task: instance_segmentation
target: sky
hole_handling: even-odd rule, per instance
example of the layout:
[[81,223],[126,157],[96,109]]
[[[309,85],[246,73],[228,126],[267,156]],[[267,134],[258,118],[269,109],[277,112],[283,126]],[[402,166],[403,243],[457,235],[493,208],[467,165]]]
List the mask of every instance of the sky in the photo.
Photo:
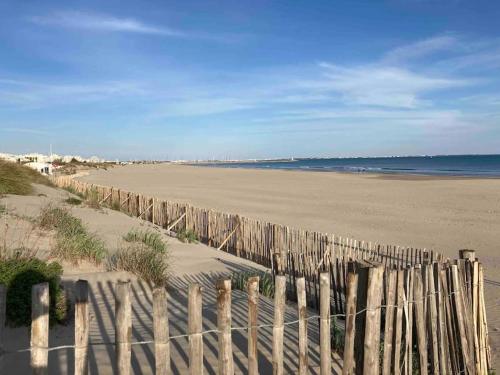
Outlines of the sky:
[[499,1],[424,0],[364,1],[135,1],[131,0],[83,1],[0,1],[0,153],[48,152],[50,145],[57,154],[96,155],[110,159],[239,159],[293,157],[333,157],[440,154],[500,153],[500,5]]

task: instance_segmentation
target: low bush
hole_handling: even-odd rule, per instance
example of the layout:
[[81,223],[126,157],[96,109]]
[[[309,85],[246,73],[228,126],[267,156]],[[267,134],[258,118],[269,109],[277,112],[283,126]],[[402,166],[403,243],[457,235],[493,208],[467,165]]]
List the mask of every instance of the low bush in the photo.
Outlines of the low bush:
[[7,288],[6,310],[7,320],[8,324],[12,326],[26,326],[31,324],[31,290],[33,285],[44,282],[49,282],[50,306],[49,313],[51,324],[63,322],[66,318],[67,310],[67,305],[64,294],[60,284],[60,277],[63,271],[61,265],[55,262],[48,263],[37,259],[9,259],[5,260],[0,260],[0,284],[4,284]]
[[121,270],[130,272],[151,285],[156,286],[165,286],[168,280],[169,270],[169,257],[167,252],[158,251],[148,246],[141,242],[129,242],[127,246],[120,250],[116,253],[109,257],[108,266],[109,270]]
[[75,217],[68,211],[62,208],[48,206],[42,209],[39,219],[40,226],[45,229],[53,229],[57,232],[55,245],[51,250],[51,255],[62,260],[69,261],[76,264],[81,260],[85,260],[90,261],[96,264],[100,264],[106,257],[107,251],[103,241],[94,234],[89,232],[81,220]]
[[111,209],[115,210],[116,211],[121,211],[121,207],[120,202],[115,200],[115,201],[112,202]]
[[331,345],[332,351],[333,351],[339,354],[343,354],[344,348],[345,334],[343,330],[339,328],[337,324],[336,317],[332,317],[331,320],[330,324],[331,330],[330,328],[331,334]]
[[184,230],[180,230],[177,234],[177,239],[184,243],[197,243],[198,241],[198,237],[195,232],[191,230],[187,230],[183,229]]
[[74,205],[80,205],[82,202],[83,201],[77,198],[71,197],[70,197],[65,200],[65,201],[67,204]]
[[87,193],[85,196],[85,199],[88,206],[95,209],[100,209],[101,207],[99,196],[97,189],[93,188],[91,188]]
[[232,288],[244,291],[248,290],[247,289],[248,278],[255,276],[259,276],[259,293],[264,296],[270,298],[274,298],[274,282],[273,278],[271,274],[266,272],[238,272],[232,274]]
[[127,242],[140,242],[149,247],[159,252],[165,252],[167,248],[166,243],[162,240],[161,235],[157,232],[149,230],[144,231],[136,229],[132,229],[122,238]]
[[5,194],[28,195],[33,193],[32,183],[36,183],[51,186],[53,185],[48,178],[37,171],[21,164],[16,163],[3,160],[0,160],[0,195]]
[[126,246],[108,258],[108,268],[112,270],[122,270],[130,272],[134,274],[151,285],[158,286],[165,286],[168,280],[169,270],[169,255],[167,245],[161,238],[159,233],[148,230],[144,231],[133,229],[124,236]]
[[0,216],[1,216],[8,211],[7,210],[7,209],[5,205],[0,203]]
[[67,186],[63,188],[63,189],[69,192],[74,195],[75,195],[83,199],[84,197],[84,195],[82,193],[78,192],[71,186]]

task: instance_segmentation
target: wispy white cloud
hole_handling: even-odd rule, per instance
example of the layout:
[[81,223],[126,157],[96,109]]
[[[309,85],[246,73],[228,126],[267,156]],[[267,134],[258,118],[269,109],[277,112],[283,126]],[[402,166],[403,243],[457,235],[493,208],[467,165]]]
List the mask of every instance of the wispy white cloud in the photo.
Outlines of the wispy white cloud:
[[9,106],[13,107],[32,108],[59,105],[66,103],[76,103],[98,101],[109,99],[113,100],[126,97],[140,97],[146,94],[145,89],[139,84],[135,82],[123,81],[108,81],[93,83],[64,83],[58,84],[54,83],[48,84],[31,81],[27,81],[7,79],[0,79],[0,106],[5,107]]
[[421,58],[437,52],[455,49],[460,46],[459,40],[455,37],[450,35],[440,35],[401,46],[391,50],[384,55],[382,59],[383,62],[389,64],[396,64],[408,60]]
[[391,107],[398,108],[415,108],[429,103],[420,96],[432,91],[464,86],[472,84],[468,80],[429,76],[423,73],[416,73],[404,68],[398,68],[381,65],[363,65],[355,67],[346,67],[323,62],[318,65],[322,70],[321,74],[322,78],[303,82],[304,87],[339,94],[345,104]]
[[111,16],[73,11],[62,11],[55,12],[45,16],[34,16],[30,18],[31,22],[41,25],[56,26],[67,28],[82,29],[90,31],[103,32],[119,32],[147,34],[175,37],[184,37],[188,35],[182,31],[162,26],[151,25],[132,18],[119,18]]
[[150,35],[164,37],[191,39],[201,40],[226,43],[234,43],[247,36],[240,34],[226,34],[210,33],[202,31],[182,30],[162,25],[156,25],[133,18],[122,18],[109,15],[76,11],[58,11],[46,15],[38,16],[33,16],[27,19],[32,23],[43,26],[50,26],[71,29],[77,29],[92,32],[104,32],[127,33]]

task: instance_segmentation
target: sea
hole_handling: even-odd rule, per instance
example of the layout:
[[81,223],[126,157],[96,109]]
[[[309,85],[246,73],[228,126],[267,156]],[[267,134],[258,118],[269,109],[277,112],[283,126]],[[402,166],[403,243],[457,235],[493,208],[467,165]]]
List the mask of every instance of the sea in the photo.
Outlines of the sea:
[[248,168],[290,170],[317,171],[326,172],[330,171],[352,173],[374,173],[397,174],[428,175],[455,176],[484,177],[500,177],[500,155],[444,155],[440,156],[416,156],[382,157],[333,158],[298,158],[274,160],[226,162],[208,162],[203,165],[233,168]]

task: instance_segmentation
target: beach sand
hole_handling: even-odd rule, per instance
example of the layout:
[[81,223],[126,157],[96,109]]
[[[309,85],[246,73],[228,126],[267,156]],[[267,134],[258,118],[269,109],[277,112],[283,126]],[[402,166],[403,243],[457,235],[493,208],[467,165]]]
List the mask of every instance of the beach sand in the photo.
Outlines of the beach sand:
[[166,164],[134,165],[92,172],[82,180],[104,185],[118,187],[160,198],[189,203],[196,206],[216,209],[300,228],[320,231],[361,240],[436,250],[452,258],[457,258],[459,248],[474,248],[485,267],[486,277],[486,294],[491,343],[496,365],[500,346],[500,231],[500,179],[432,177],[357,174],[202,167]]
[[[188,288],[190,283],[198,282],[203,288],[203,326],[205,330],[217,328],[217,293],[214,286],[217,279],[230,277],[234,272],[248,272],[255,274],[267,269],[249,261],[198,243],[183,243],[166,235],[165,231],[150,223],[109,209],[96,210],[85,206],[68,206],[63,202],[70,194],[63,190],[36,185],[34,196],[19,196],[9,195],[1,198],[0,203],[6,207],[7,213],[0,218],[0,224],[9,230],[0,230],[0,243],[6,243],[9,248],[16,248],[22,245],[38,250],[41,257],[48,252],[54,240],[54,234],[29,225],[46,205],[65,207],[84,222],[90,231],[96,233],[105,243],[110,253],[119,252],[123,243],[122,236],[133,228],[146,229],[158,232],[167,244],[170,255],[171,266],[168,293],[169,326],[171,335],[183,335],[187,333],[188,299]],[[71,301],[73,297],[75,283],[79,278],[89,281],[90,309],[90,342],[94,344],[89,348],[89,371],[93,374],[110,375],[116,373],[114,346],[101,344],[114,341],[115,304],[114,289],[118,280],[131,280],[132,323],[132,342],[153,340],[152,294],[148,286],[127,272],[108,272],[104,266],[99,267],[85,262],[75,265],[64,262],[63,288]],[[232,290],[232,327],[245,327],[233,333],[233,351],[236,375],[246,373],[247,338],[246,334],[247,316],[247,297],[244,291]],[[134,345],[132,351],[132,374],[154,374],[154,344]],[[74,353],[72,349],[65,348],[49,352],[48,374],[64,375],[73,373]],[[174,374],[188,374],[188,341],[185,336],[171,341],[172,370]],[[0,374],[30,374],[29,352],[18,353],[9,353],[0,364]],[[272,326],[260,329],[259,342],[259,365],[262,373],[272,373],[272,352],[271,348]],[[5,330],[5,349],[10,352],[30,347],[30,332],[28,327],[13,328],[8,326]],[[298,358],[295,354],[298,340],[296,327],[292,325],[285,330],[285,371],[290,374],[296,370]],[[57,325],[49,330],[49,347],[74,344],[74,322],[70,319],[67,325]],[[317,375],[319,368],[319,339],[318,320],[309,321],[310,372]],[[204,336],[205,373],[215,374],[217,369],[217,334],[211,333]],[[260,296],[258,324],[268,324],[273,321],[273,299]],[[287,322],[297,320],[297,306],[289,303],[286,307],[285,318]],[[340,356],[334,355],[332,368],[336,374],[340,372]]]

